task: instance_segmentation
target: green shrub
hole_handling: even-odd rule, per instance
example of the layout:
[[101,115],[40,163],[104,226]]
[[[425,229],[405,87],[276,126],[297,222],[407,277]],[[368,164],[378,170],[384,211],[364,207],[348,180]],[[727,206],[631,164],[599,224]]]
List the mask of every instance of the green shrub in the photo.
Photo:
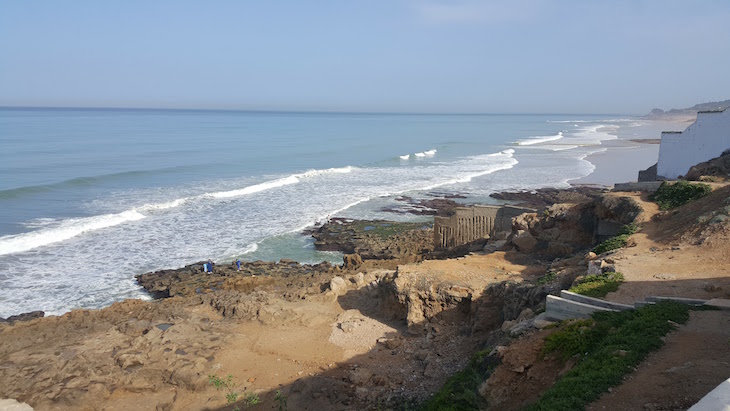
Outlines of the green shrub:
[[544,275],[540,277],[536,280],[536,284],[538,285],[542,285],[550,283],[554,281],[557,277],[557,273],[553,271],[549,271]]
[[574,286],[569,289],[569,291],[595,298],[604,297],[607,293],[616,291],[624,280],[623,274],[617,272],[600,275],[590,275],[581,280]]
[[625,247],[627,244],[629,236],[637,232],[639,228],[634,222],[629,224],[625,225],[620,228],[617,235],[608,239],[604,241],[593,249],[592,251],[597,254],[601,254],[606,252]]
[[680,181],[673,184],[663,182],[659,189],[648,198],[656,202],[661,210],[665,210],[680,206],[709,194],[712,190],[709,185],[700,183],[693,184],[686,181]]
[[420,408],[424,411],[458,411],[475,410],[483,409],[486,404],[482,397],[477,392],[479,386],[488,376],[494,364],[492,364],[488,356],[489,348],[479,352],[473,356],[468,366],[463,370],[455,374],[448,379],[443,388]]
[[650,353],[663,345],[662,337],[674,327],[670,321],[677,323],[685,323],[689,317],[687,305],[664,300],[654,305],[649,305],[636,310],[616,312],[597,312],[588,320],[565,322],[561,329],[546,338],[544,353],[559,352],[565,360],[573,356],[579,356],[577,365],[556,382],[537,402],[524,409],[530,411],[563,410],[584,410],[586,405],[596,400],[611,387],[621,384],[625,375],[629,373]]

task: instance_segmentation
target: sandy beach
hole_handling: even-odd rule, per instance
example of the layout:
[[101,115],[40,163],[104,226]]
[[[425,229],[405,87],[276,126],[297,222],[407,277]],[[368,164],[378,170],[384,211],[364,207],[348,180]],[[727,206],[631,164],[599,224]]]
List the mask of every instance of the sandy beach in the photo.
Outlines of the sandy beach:
[[661,137],[661,131],[682,131],[689,125],[683,117],[681,120],[673,121],[637,120],[637,126],[619,130],[619,132],[609,131],[609,133],[616,135],[617,139],[603,141],[600,147],[606,150],[587,156],[586,160],[591,162],[595,166],[595,170],[588,176],[570,181],[571,184],[584,184],[610,186],[618,182],[626,182],[637,181],[639,171],[654,165],[658,161],[659,145],[655,141]]

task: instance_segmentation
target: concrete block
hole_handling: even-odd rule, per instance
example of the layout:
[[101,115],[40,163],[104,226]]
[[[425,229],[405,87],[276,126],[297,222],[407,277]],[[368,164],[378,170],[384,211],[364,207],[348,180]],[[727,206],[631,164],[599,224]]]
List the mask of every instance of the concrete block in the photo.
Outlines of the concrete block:
[[561,297],[568,300],[579,302],[596,306],[610,309],[619,311],[630,310],[634,309],[634,306],[612,302],[596,298],[590,297],[575,293],[565,290],[561,290]]
[[709,306],[717,308],[723,310],[730,310],[730,299],[711,299],[704,304],[705,306]]
[[634,303],[635,308],[639,308],[643,307],[647,305],[652,305],[657,303],[653,302],[643,301],[639,301]]
[[629,192],[635,191],[648,192],[654,192],[658,189],[662,182],[663,181],[648,181],[644,182],[637,182],[619,183],[615,184],[612,191]]
[[691,407],[688,411],[730,411],[730,379],[723,382],[705,396],[697,403]]
[[588,318],[593,313],[597,311],[617,311],[614,310],[583,303],[569,300],[556,296],[548,295],[546,299],[546,314],[548,318],[559,320],[578,318]]
[[653,302],[658,302],[666,300],[682,303],[690,305],[701,305],[705,304],[708,300],[690,298],[672,297],[654,296],[650,296],[645,298],[646,301]]

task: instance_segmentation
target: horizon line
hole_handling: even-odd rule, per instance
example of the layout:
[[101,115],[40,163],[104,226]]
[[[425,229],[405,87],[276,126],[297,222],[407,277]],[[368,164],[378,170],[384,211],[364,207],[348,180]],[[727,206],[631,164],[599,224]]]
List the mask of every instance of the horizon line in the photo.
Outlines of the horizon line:
[[95,107],[73,106],[8,106],[0,105],[0,109],[5,110],[97,110],[101,111],[106,110],[135,111],[180,111],[203,112],[257,113],[306,114],[342,114],[365,115],[461,115],[468,116],[491,115],[546,115],[565,116],[570,115],[593,116],[631,116],[640,117],[645,115],[621,113],[585,113],[525,112],[446,112],[390,111],[350,111],[324,110],[250,109],[220,108],[184,108],[162,107]]

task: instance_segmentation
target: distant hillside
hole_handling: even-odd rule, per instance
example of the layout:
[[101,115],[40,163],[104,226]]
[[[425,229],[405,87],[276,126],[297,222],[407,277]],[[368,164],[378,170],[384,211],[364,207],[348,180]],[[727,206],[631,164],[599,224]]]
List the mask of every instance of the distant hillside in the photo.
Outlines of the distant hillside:
[[696,118],[697,112],[704,111],[720,111],[730,107],[730,100],[723,100],[725,101],[703,103],[697,104],[689,108],[677,109],[671,109],[667,111],[657,108],[655,108],[648,114],[644,117],[651,119],[666,120],[683,120],[692,121]]

